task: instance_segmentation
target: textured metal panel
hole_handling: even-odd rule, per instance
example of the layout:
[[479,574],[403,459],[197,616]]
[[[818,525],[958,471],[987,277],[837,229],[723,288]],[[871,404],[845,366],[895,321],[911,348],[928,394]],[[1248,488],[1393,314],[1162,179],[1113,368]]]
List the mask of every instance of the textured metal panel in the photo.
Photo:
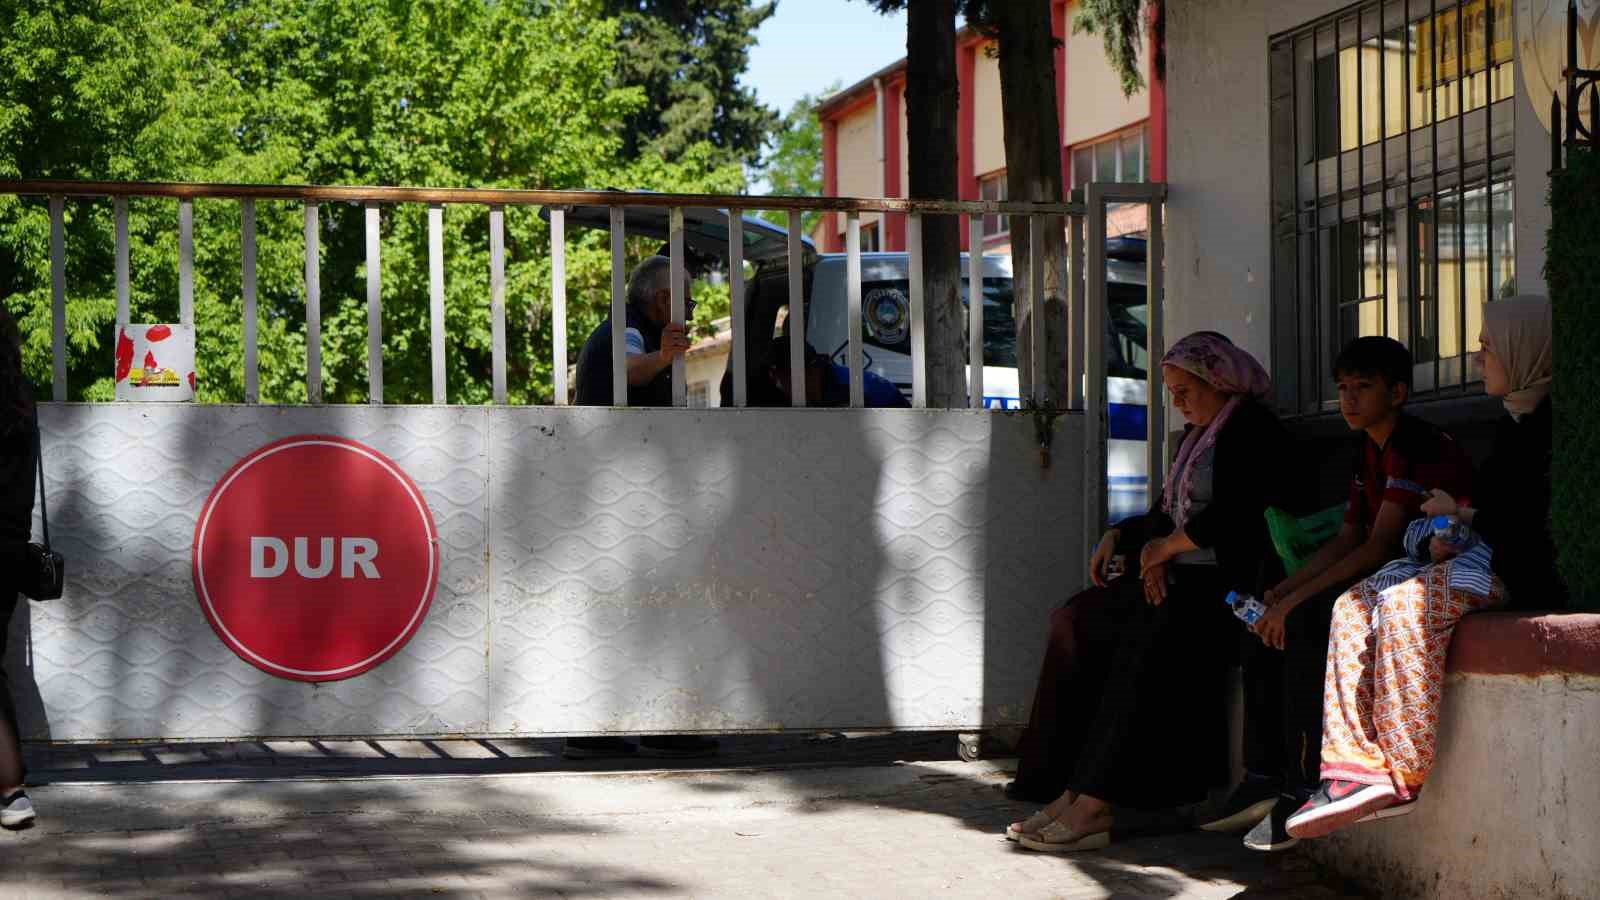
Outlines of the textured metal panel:
[[1039,470],[1031,419],[962,411],[717,411],[706,413],[572,409],[497,414],[491,431],[494,606],[490,671],[494,732],[536,733],[837,727],[939,728],[1023,720],[1030,697],[1047,614],[1082,575],[1076,472]]
[[[13,620],[9,659],[27,736],[73,739],[484,733],[529,734],[844,727],[948,728],[1019,722],[1026,716],[1048,614],[1083,577],[1078,471],[1039,469],[1032,418],[971,411],[618,410],[573,408],[324,407],[298,408],[100,404],[43,407],[52,531],[71,565],[67,597],[50,604],[29,603]],[[431,612],[414,639],[392,659],[363,676],[319,685],[275,679],[238,658],[216,638],[194,599],[189,553],[196,517],[215,481],[239,458],[271,440],[302,433],[331,433],[366,443],[393,458],[423,490],[441,534],[443,571]],[[1079,417],[1058,419],[1056,441],[1081,440]]]
[[[11,671],[30,678],[21,707],[28,736],[77,739],[474,732],[483,729],[487,716],[484,670],[488,594],[484,578],[486,486],[485,413],[472,409],[331,407],[302,409],[225,406],[156,407],[142,404],[48,405],[42,409],[52,535],[69,561],[68,593],[58,602],[30,603],[32,667],[24,674],[23,634],[13,632]],[[302,433],[331,433],[358,440],[390,456],[412,477],[432,508],[442,541],[442,573],[430,614],[411,641],[387,663],[358,678],[316,685],[274,678],[244,662],[218,640],[194,599],[190,553],[197,514],[217,479],[247,452],[276,439]],[[26,701],[36,684],[38,704]]]

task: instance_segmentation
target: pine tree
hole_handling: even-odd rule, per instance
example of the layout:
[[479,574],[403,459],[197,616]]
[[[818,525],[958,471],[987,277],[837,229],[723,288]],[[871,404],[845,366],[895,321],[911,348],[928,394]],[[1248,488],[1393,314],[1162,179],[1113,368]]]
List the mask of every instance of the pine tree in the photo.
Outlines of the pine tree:
[[739,83],[758,27],[775,13],[775,2],[752,4],[751,0],[604,0],[605,14],[619,18],[618,79],[620,85],[642,88],[647,101],[624,121],[622,156],[631,159],[649,154],[672,160],[697,142],[709,142],[717,151],[717,162],[757,166],[764,144],[780,116],[757,99],[754,90]]

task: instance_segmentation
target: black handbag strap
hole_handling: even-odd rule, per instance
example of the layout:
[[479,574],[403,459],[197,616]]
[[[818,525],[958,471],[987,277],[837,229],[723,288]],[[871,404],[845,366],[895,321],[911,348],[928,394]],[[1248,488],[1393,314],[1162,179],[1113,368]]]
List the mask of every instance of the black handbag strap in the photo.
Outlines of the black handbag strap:
[[43,529],[43,544],[47,551],[50,547],[48,528],[47,504],[45,493],[45,478],[42,457],[42,440],[37,411],[36,410],[34,423],[35,441],[35,451],[39,485],[39,502],[41,518]]

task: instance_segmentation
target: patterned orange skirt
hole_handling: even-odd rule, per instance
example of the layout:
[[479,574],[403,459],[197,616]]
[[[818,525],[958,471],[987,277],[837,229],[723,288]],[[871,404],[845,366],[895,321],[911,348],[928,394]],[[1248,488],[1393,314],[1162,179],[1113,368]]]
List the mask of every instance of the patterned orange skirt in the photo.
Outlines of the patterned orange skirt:
[[1392,784],[1401,801],[1413,798],[1434,763],[1446,658],[1453,629],[1463,615],[1503,603],[1504,587],[1497,577],[1492,580],[1489,597],[1450,587],[1450,563],[1422,567],[1420,574],[1382,590],[1374,578],[1362,582],[1338,598],[1334,609],[1325,677],[1324,732],[1321,756],[1321,777],[1370,784]]

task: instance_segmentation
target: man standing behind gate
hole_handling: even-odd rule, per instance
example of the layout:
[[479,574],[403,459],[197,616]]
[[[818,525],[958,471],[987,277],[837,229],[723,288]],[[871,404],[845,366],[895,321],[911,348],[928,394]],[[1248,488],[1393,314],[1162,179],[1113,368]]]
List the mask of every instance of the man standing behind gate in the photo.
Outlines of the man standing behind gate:
[[[627,285],[625,332],[627,396],[628,406],[669,407],[672,401],[671,362],[687,352],[690,342],[685,325],[671,321],[671,267],[669,257],[657,254],[642,261],[632,274]],[[669,758],[687,758],[714,755],[719,747],[715,740],[689,735],[657,735],[642,737],[638,745],[617,737],[567,739],[563,755],[577,759],[642,755]],[[577,366],[577,404],[587,406],[613,406],[612,361],[612,331],[614,324],[609,317],[594,330],[580,353]],[[686,322],[692,318],[694,307],[686,274],[684,289]]]
[[[687,352],[690,342],[685,325],[671,322],[670,259],[657,254],[646,259],[634,270],[627,286],[625,324],[627,406],[671,406],[671,368],[673,360]],[[577,404],[587,406],[613,406],[612,363],[612,320],[608,318],[593,331],[580,352],[577,365]],[[695,304],[690,296],[686,274],[685,294],[685,320],[691,320]]]

